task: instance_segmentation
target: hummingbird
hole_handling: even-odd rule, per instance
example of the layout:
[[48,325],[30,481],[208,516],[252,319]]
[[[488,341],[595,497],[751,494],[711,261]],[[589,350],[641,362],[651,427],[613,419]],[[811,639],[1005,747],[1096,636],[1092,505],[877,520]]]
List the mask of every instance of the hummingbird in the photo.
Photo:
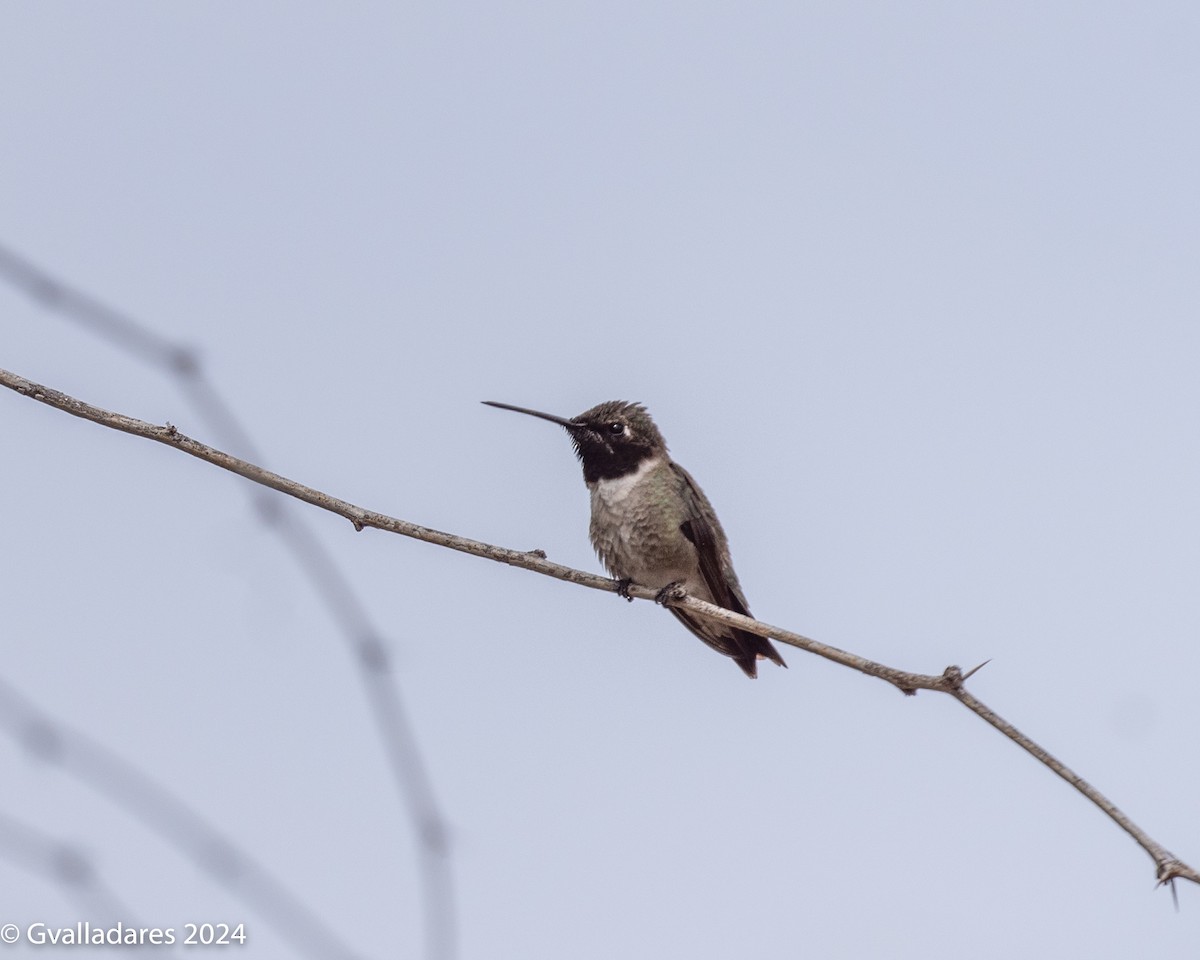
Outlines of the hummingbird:
[[[581,464],[591,503],[590,540],[604,566],[619,581],[619,593],[629,600],[628,587],[632,582],[657,591],[660,603],[677,587],[689,595],[743,615],[751,615],[733,566],[725,534],[707,497],[686,470],[670,458],[664,438],[643,404],[620,401],[606,401],[570,419],[500,402],[483,401],[488,405],[548,420],[567,429]],[[766,658],[785,668],[786,664],[769,639],[696,616],[685,610],[670,607],[671,613],[707,645],[733,659],[750,678],[757,677],[757,659]]]

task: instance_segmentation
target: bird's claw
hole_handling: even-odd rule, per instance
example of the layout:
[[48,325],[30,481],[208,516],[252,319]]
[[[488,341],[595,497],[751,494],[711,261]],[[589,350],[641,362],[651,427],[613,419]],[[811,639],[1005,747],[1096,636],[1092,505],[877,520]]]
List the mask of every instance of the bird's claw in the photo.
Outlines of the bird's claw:
[[629,602],[633,602],[633,598],[629,592],[629,588],[632,583],[632,578],[618,578],[616,582],[617,584],[617,591],[618,596],[623,598]]
[[682,599],[686,594],[683,588],[683,581],[673,581],[659,590],[654,599],[657,604],[666,605],[668,600],[675,600]]

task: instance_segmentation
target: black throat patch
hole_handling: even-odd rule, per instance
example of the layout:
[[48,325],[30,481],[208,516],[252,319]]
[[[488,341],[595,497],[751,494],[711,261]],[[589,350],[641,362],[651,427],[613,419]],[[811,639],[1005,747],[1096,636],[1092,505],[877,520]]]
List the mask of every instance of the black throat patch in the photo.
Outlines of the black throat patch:
[[628,443],[612,444],[585,438],[573,437],[575,448],[582,465],[585,482],[589,484],[602,480],[612,480],[629,475],[637,471],[641,464],[655,455],[655,451],[649,446]]

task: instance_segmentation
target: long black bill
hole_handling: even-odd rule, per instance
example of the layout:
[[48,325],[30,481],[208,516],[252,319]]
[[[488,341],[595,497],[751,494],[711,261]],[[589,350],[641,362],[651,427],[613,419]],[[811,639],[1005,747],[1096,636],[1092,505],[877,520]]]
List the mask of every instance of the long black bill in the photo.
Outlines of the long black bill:
[[482,403],[498,408],[525,414],[546,420],[557,424],[571,431],[580,429],[580,425],[569,420],[550,414],[504,403],[491,401],[482,401]]

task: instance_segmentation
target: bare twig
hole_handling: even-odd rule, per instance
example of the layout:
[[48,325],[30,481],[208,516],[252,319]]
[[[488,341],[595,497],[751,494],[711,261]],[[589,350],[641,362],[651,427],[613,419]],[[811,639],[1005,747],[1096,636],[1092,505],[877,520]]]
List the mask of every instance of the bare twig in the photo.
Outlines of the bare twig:
[[[541,551],[517,551],[446,533],[367,510],[281,476],[186,437],[170,424],[159,426],[107,411],[0,369],[0,385],[71,414],[129,434],[153,440],[347,519],[357,530],[372,527],[518,567],[595,589],[617,593],[619,582],[547,561]],[[1160,885],[1180,878],[1200,883],[1200,874],[1156,842],[1095,788],[965,690],[963,670],[951,665],[938,676],[902,671],[787,630],[729,611],[690,596],[668,598],[669,605],[686,608],[694,613],[799,648],[862,673],[882,679],[909,696],[924,688],[951,696],[1055,772],[1096,805],[1139,844],[1154,861]],[[635,585],[628,587],[629,596],[654,600],[656,591]]]

